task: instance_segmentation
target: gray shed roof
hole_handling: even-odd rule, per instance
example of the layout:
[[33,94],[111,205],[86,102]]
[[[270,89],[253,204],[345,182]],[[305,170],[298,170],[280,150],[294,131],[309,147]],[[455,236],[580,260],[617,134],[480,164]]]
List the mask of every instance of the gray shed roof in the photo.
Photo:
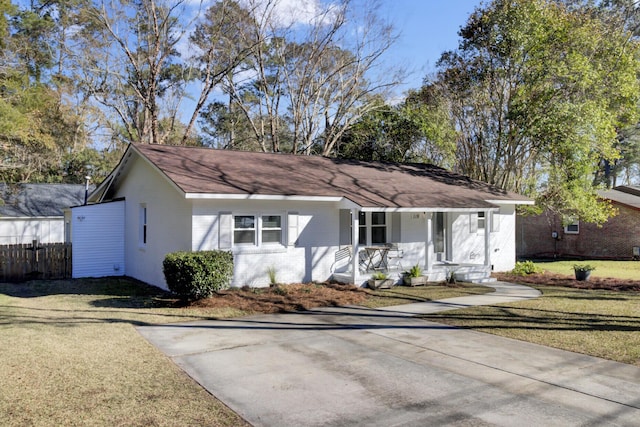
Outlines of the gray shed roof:
[[63,216],[63,210],[72,206],[81,205],[84,201],[85,187],[81,184],[8,184],[0,183],[0,197],[4,202],[0,207],[0,217],[48,217]]
[[[132,145],[123,157],[122,168],[133,150],[149,161],[181,191],[186,194],[210,194],[234,196],[249,195],[261,195],[346,198],[365,208],[487,208],[497,206],[493,203],[533,203],[529,198],[513,193],[504,191],[485,183],[428,164],[403,164],[368,162],[335,159],[318,156],[301,156],[285,154],[246,152],[203,148],[154,145]],[[117,182],[121,173],[116,169],[111,177]],[[113,185],[114,181],[109,180],[107,186]]]

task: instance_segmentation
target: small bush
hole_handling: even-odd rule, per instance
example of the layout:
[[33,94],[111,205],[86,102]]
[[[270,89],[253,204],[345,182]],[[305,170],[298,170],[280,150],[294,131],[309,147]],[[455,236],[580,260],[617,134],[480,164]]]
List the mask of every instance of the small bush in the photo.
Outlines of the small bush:
[[512,274],[524,276],[526,275],[542,273],[543,269],[535,264],[531,261],[525,261],[523,262],[516,262],[515,267],[511,272]]
[[382,272],[376,272],[372,274],[372,279],[377,280],[385,280],[389,277],[388,276],[386,273]]
[[228,288],[233,275],[233,254],[228,251],[200,251],[198,252],[175,252],[167,254],[163,262],[163,272],[169,289],[178,295],[192,299],[199,299],[209,297],[219,290]]
[[421,276],[422,275],[422,271],[419,265],[417,264],[413,266],[408,270],[403,273],[406,276],[413,278],[417,278]]
[[596,267],[592,265],[588,264],[575,264],[572,268],[576,271],[584,271],[582,272],[592,271],[596,269]]

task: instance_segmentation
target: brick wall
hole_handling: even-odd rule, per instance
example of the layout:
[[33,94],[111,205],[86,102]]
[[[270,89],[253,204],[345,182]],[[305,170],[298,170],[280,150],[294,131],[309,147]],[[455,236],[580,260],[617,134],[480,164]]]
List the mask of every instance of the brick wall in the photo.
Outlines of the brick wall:
[[[581,222],[579,226],[579,234],[565,234],[560,218],[546,213],[536,216],[518,216],[516,222],[516,240],[517,244],[516,253],[519,258],[551,257],[555,255],[561,257],[597,258],[602,259],[632,259],[634,246],[640,246],[640,211],[614,202],[613,204],[618,210],[618,215],[612,218],[600,227],[595,225]],[[551,237],[554,231],[558,233],[558,240]]]

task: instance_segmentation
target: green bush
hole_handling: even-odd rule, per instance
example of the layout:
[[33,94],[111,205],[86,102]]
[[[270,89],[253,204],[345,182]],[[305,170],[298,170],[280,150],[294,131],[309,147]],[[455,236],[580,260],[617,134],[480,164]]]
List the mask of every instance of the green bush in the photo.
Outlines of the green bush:
[[415,278],[419,277],[422,275],[422,271],[419,265],[417,264],[413,266],[409,269],[410,270],[404,272],[403,274],[408,277]]
[[533,274],[542,273],[543,269],[535,264],[531,261],[526,261],[522,262],[516,262],[515,267],[511,272],[512,274],[519,275],[523,276]]
[[388,276],[386,273],[382,272],[376,272],[371,275],[372,279],[377,280],[385,280],[389,277]]
[[193,299],[207,298],[219,290],[228,288],[233,275],[233,254],[228,251],[200,251],[198,252],[175,252],[167,254],[163,262],[163,271],[168,288],[173,292],[181,296]]

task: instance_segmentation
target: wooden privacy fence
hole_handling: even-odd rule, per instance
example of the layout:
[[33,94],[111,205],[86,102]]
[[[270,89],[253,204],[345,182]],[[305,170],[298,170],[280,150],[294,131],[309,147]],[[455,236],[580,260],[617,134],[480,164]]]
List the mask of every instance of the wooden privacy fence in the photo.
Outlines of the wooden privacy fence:
[[0,281],[7,282],[14,282],[35,279],[62,279],[71,278],[72,270],[72,247],[71,243],[60,243],[40,244],[35,240],[32,244],[0,245]]

